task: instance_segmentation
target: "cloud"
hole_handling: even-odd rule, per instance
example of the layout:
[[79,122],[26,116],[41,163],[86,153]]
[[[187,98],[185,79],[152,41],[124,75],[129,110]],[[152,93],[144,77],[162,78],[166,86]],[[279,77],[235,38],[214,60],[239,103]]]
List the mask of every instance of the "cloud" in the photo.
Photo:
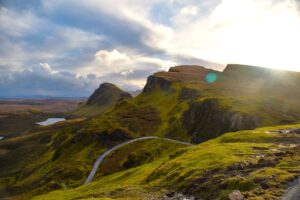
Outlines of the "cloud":
[[173,66],[177,63],[167,59],[164,59],[149,57],[147,55],[139,54],[138,53],[124,50],[125,52],[115,49],[110,51],[108,50],[100,50],[95,53],[95,57],[93,63],[89,64],[92,66],[86,71],[93,71],[101,76],[112,73],[119,73],[124,75],[136,70],[147,69],[151,69],[151,71],[156,71],[165,70]]
[[96,51],[95,58],[98,61],[100,65],[109,66],[121,64],[125,63],[129,61],[129,57],[125,54],[121,53],[115,49],[114,50],[110,52],[106,50],[101,50],[97,52]]
[[102,80],[113,81],[125,89],[132,89],[130,88],[139,89],[144,86],[147,76],[155,72],[159,71],[166,70],[170,67],[175,66],[177,63],[171,60],[150,57],[146,55],[133,52],[129,50],[124,49],[124,51],[114,49],[110,51],[108,50],[100,50],[95,53],[94,59],[90,64],[89,62],[89,67],[85,67],[79,72],[82,74],[87,74],[91,72],[91,71],[99,76]]
[[[182,23],[177,24],[172,30],[176,33],[171,42],[170,48],[166,50],[171,54],[175,54],[181,56],[190,56],[188,57],[203,59],[223,64],[230,63],[237,63],[279,68],[300,71],[300,61],[296,55],[297,49],[300,44],[300,26],[297,25],[300,23],[300,16],[297,8],[296,1],[285,0],[281,1],[265,0],[267,1],[247,0],[236,1],[232,0],[224,0],[213,8],[209,14],[185,21],[183,28]],[[175,15],[174,20],[179,18]]]
[[24,97],[43,97],[41,96],[50,97],[84,97],[90,95],[93,90],[99,85],[100,81],[99,77],[95,75],[90,74],[89,76],[80,76],[76,74],[68,72],[59,72],[54,70],[50,67],[48,63],[41,63],[41,64],[32,68],[25,70],[20,71],[8,72],[0,75],[0,91],[1,97],[13,97],[17,96]]
[[180,10],[180,14],[185,15],[197,15],[198,13],[198,7],[196,6],[188,6],[186,7],[185,7]]
[[64,63],[64,65],[59,66],[60,68],[75,67],[87,61],[85,58],[86,54],[90,51],[94,51],[105,38],[101,35],[85,31],[75,27],[63,26],[50,21],[37,15],[31,11],[16,11],[10,8],[2,7],[0,14],[0,40],[1,44],[0,51],[0,67],[8,67],[13,70],[18,69],[23,69],[41,62],[46,62],[56,65]]
[[[40,80],[44,73],[47,86],[40,83],[44,93],[54,90],[48,85],[57,86],[56,81],[68,88],[76,88],[83,93],[88,93],[85,84],[90,84],[96,88],[101,81],[111,81],[125,88],[133,88],[142,87],[148,75],[156,71],[165,70],[172,66],[179,64],[195,64],[202,65],[216,69],[221,69],[228,63],[249,64],[299,70],[300,62],[297,54],[300,43],[300,23],[299,1],[293,0],[267,0],[263,1],[255,0],[212,0],[208,1],[188,0],[184,1],[178,0],[165,1],[161,0],[146,1],[134,0],[40,0],[36,1],[8,0],[1,0],[2,6],[0,10],[0,61],[1,85],[6,81],[12,85],[17,83],[18,78],[27,83],[24,78]],[[36,88],[29,90],[24,85],[23,90],[29,93],[39,93]]]
[[128,75],[133,73],[135,71],[133,69],[129,69],[129,70],[121,72],[121,75],[124,76],[128,76]]

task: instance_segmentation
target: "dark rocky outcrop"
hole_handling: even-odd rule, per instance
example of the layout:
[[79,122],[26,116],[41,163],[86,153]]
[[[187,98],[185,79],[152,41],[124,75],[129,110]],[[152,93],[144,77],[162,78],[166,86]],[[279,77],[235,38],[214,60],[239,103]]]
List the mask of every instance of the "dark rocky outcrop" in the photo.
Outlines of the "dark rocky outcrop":
[[195,99],[200,96],[200,91],[195,89],[189,88],[182,88],[179,95],[178,99],[181,100],[191,100]]
[[163,90],[166,90],[170,88],[172,84],[172,82],[162,77],[157,76],[153,75],[152,75],[148,77],[147,82],[143,90],[143,92],[147,92],[151,91],[156,87],[157,87]]
[[200,102],[196,102],[192,103],[187,111],[183,113],[182,119],[182,123],[184,127],[188,130],[188,133],[192,135],[192,141],[195,143],[199,143],[216,137],[224,133],[233,131],[254,129],[260,125],[260,118],[255,116],[250,115],[245,113],[237,112],[231,110],[220,105],[217,99],[209,99]]
[[94,91],[94,92],[89,98],[86,104],[89,105],[105,106],[114,104],[123,99],[128,99],[132,98],[130,94],[122,90],[116,86],[110,83],[102,83],[99,88]]

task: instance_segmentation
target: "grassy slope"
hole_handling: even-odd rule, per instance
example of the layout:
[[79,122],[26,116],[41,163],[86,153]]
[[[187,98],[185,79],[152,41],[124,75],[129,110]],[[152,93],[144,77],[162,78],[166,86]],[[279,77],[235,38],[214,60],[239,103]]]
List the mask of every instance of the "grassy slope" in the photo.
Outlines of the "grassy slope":
[[22,134],[24,132],[34,128],[36,126],[35,122],[43,121],[50,117],[62,116],[62,114],[49,113],[38,110],[24,110],[20,111],[9,111],[1,112],[0,110],[0,135],[6,137],[11,137]]
[[300,128],[300,125],[261,128],[251,131],[243,131],[232,133],[228,133],[213,140],[191,147],[187,147],[169,154],[159,157],[151,162],[126,170],[109,175],[97,177],[95,181],[90,184],[70,190],[57,191],[34,198],[35,200],[44,199],[83,199],[93,197],[101,199],[104,198],[123,199],[147,199],[146,192],[155,196],[160,192],[164,192],[167,190],[174,190],[192,194],[207,199],[226,199],[227,195],[233,190],[238,189],[250,199],[277,199],[284,190],[286,182],[295,177],[295,172],[300,170],[300,148],[294,146],[300,144],[300,135],[281,135],[267,132],[267,131],[295,127]]
[[[93,163],[99,155],[112,146],[123,141],[106,141],[107,143],[96,138],[91,134],[86,135],[76,134],[82,125],[82,120],[70,120],[56,125],[39,129],[37,132],[20,137],[9,139],[0,143],[1,163],[5,163],[0,168],[0,194],[6,193],[18,199],[27,199],[32,196],[58,189],[65,188],[71,188],[82,185],[92,167]],[[105,174],[111,173],[125,169],[128,169],[140,164],[149,162],[158,156],[171,153],[184,145],[158,140],[152,140],[143,142],[136,142],[134,146],[124,147],[125,151],[112,154],[99,171]],[[116,162],[116,159],[123,162],[113,168],[109,167],[110,163]],[[138,147],[140,155],[134,153]]]
[[[172,72],[164,72],[156,73],[155,76],[159,77],[172,82],[172,87],[168,89],[160,89],[158,84],[151,90],[143,93],[131,100],[124,101],[120,103],[114,108],[103,115],[94,119],[84,127],[83,131],[91,133],[95,133],[103,131],[112,132],[116,129],[121,129],[132,137],[137,137],[145,135],[155,135],[183,140],[190,141],[192,136],[189,134],[187,129],[183,127],[182,120],[182,115],[189,107],[193,102],[204,102],[208,100],[213,100],[218,102],[219,107],[230,112],[240,113],[257,117],[260,122],[260,126],[269,126],[281,124],[285,124],[300,121],[300,104],[297,102],[300,97],[300,93],[297,88],[300,78],[299,73],[263,69],[263,68],[231,66],[224,73],[216,72],[217,76],[217,81],[213,83],[209,83],[203,80],[207,70],[198,67],[185,69],[185,67],[174,68]],[[181,93],[187,88],[197,90],[200,95],[195,98],[180,99]]]
[[4,140],[0,142],[0,159],[1,163],[0,170],[0,189],[11,196],[18,196],[22,199],[22,194],[30,195],[34,195],[60,188],[71,187],[77,186],[83,183],[88,173],[95,158],[102,152],[107,149],[107,146],[91,137],[86,137],[82,139],[76,139],[76,134],[82,125],[83,121],[79,119],[62,122],[52,126],[36,128],[35,132],[30,133],[14,138]]
[[[300,106],[297,101],[299,92],[291,90],[284,91],[290,85],[284,85],[280,87],[270,83],[268,91],[260,89],[263,84],[263,80],[249,81],[241,84],[244,79],[232,74],[225,80],[221,77],[213,84],[188,79],[183,82],[174,82],[169,90],[162,90],[157,87],[151,91],[140,95],[133,99],[119,102],[117,106],[106,113],[87,122],[71,124],[35,133],[40,135],[36,137],[30,134],[27,139],[22,139],[18,142],[9,140],[0,142],[0,151],[4,156],[4,160],[15,163],[11,170],[0,166],[0,173],[4,175],[0,182],[2,186],[8,184],[14,188],[10,193],[32,191],[28,195],[34,195],[62,188],[70,188],[80,185],[86,176],[98,154],[102,152],[110,146],[122,141],[111,142],[102,140],[101,136],[106,134],[113,135],[117,130],[128,137],[137,137],[148,135],[164,136],[182,140],[189,141],[191,137],[182,126],[182,113],[188,109],[189,103],[211,99],[217,99],[220,106],[233,111],[254,114],[263,118],[262,125],[271,125],[278,124],[283,120],[294,121],[300,111]],[[216,167],[219,160],[233,153],[233,149],[239,149],[244,152],[252,152],[250,142],[221,142],[217,139],[187,150],[184,156],[173,157],[169,160],[168,155],[154,162],[150,159],[144,158],[148,164],[104,177],[108,184],[107,192],[112,192],[117,185],[125,184],[125,189],[130,191],[126,185],[137,187],[143,192],[141,188],[150,186],[150,189],[157,186],[165,188],[174,187],[184,191],[186,190],[177,183],[187,184],[180,180],[171,180],[175,177],[184,177],[190,173],[187,180],[191,181],[191,177],[202,177],[198,170],[209,166]],[[200,96],[195,99],[180,99],[182,89],[188,87],[200,91]],[[231,156],[219,164],[221,166],[241,161],[247,158],[242,156]],[[206,154],[216,156],[215,160],[206,159],[207,163],[192,152],[205,157]],[[126,169],[121,164],[108,173]],[[239,134],[244,132],[232,133],[231,139],[241,138]],[[256,145],[273,145],[273,142],[264,141]],[[131,178],[127,181],[121,178],[128,172]],[[98,112],[95,108],[88,111],[84,110],[83,114]],[[161,174],[152,174],[152,170],[157,168]],[[168,174],[169,166],[175,173]],[[100,181],[95,187],[101,186],[105,183]],[[295,85],[293,80],[287,84]],[[186,169],[180,174],[175,174],[181,172],[181,168]],[[10,144],[11,148],[7,147],[6,142]],[[169,177],[170,181],[162,178]],[[256,135],[253,140],[258,141]],[[51,141],[47,140],[50,134]],[[19,163],[14,161],[20,159]],[[155,178],[148,178],[148,175]],[[161,164],[163,168],[158,168]],[[6,170],[1,172],[1,168]],[[91,189],[91,193],[96,192]],[[148,180],[149,184],[144,182]],[[166,164],[162,165],[165,160]]]
[[111,107],[107,106],[101,106],[89,105],[83,104],[78,108],[69,112],[68,111],[68,116],[73,117],[71,118],[82,117],[93,117],[98,116],[106,112]]
[[120,103],[112,110],[104,115],[93,119],[82,129],[83,132],[90,133],[101,132],[106,131],[110,132],[116,129],[121,129],[123,130],[133,137],[138,137],[148,135],[165,136],[171,133],[170,137],[182,140],[189,140],[190,136],[186,134],[181,125],[181,113],[187,109],[187,102],[179,102],[178,98],[181,87],[177,84],[174,84],[172,92],[159,90],[158,88],[150,92],[142,94],[131,100],[127,100]]

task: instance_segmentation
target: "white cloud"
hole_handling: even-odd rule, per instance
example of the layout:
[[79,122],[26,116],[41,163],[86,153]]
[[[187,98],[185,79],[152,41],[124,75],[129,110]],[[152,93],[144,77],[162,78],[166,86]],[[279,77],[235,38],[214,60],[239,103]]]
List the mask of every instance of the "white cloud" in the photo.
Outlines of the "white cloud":
[[[150,57],[146,55],[136,53],[125,49],[122,51],[115,49],[111,51],[107,50],[100,50],[95,53],[94,61],[93,61],[86,66],[78,70],[79,74],[84,74],[88,75],[91,71],[106,81],[110,81],[115,83],[124,88],[125,88],[131,85],[129,88],[139,88],[143,87],[146,81],[147,76],[154,72],[159,71],[166,70],[170,67],[175,66],[177,63],[167,59],[163,59]],[[141,71],[149,72],[142,77],[135,77],[135,73]],[[114,78],[112,76],[113,74]]]
[[123,76],[128,76],[128,75],[133,73],[135,71],[132,69],[128,69],[130,70],[122,71],[121,74]]
[[[1,33],[4,34],[8,35],[11,37],[19,37],[29,32],[33,32],[36,30],[31,27],[33,27],[40,23],[40,20],[36,17],[35,17],[33,13],[29,11],[26,11],[19,13],[13,10],[5,8],[6,7],[0,7],[0,23]],[[19,17],[22,16],[21,18]]]
[[198,7],[196,6],[187,6],[185,7],[180,10],[180,14],[185,15],[197,15],[198,13]]
[[231,63],[239,63],[273,67],[300,71],[300,61],[296,55],[300,44],[300,25],[300,15],[295,1],[285,0],[276,2],[271,0],[262,1],[254,0],[224,0],[208,15],[199,17],[197,20],[192,20],[182,26],[180,23],[174,28],[174,35],[170,48],[165,50],[171,54],[190,56],[224,64]]
[[126,64],[130,59],[127,55],[119,52],[119,51],[115,49],[111,51],[103,50],[101,50],[97,52],[96,51],[95,58],[99,63],[100,65],[104,65],[109,67],[112,66],[122,64]]
[[169,27],[161,25],[154,25],[150,23],[148,27],[149,31],[143,35],[142,40],[146,45],[154,49],[165,49],[169,48],[171,42],[173,37],[173,29]]
[[42,73],[46,72],[45,73],[51,74],[55,73],[52,69],[48,63],[40,63],[38,67],[34,68],[36,72],[37,71]]
[[105,50],[100,50],[96,52],[94,62],[89,65],[94,69],[89,68],[89,72],[91,70],[98,74],[102,76],[106,74],[115,73],[121,73],[122,75],[129,74],[136,70],[139,70],[149,68],[154,68],[157,70],[163,70],[167,69],[172,66],[176,65],[176,63],[172,61],[156,58],[150,57],[143,55],[137,54],[128,50],[127,54],[115,49],[111,51]]

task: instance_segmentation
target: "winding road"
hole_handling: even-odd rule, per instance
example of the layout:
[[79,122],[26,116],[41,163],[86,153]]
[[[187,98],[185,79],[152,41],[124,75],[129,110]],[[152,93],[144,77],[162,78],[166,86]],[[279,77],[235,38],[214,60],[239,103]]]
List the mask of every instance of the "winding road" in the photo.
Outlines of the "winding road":
[[[135,142],[149,139],[160,139],[177,143],[189,146],[193,145],[190,143],[180,141],[167,138],[162,138],[155,136],[145,136],[147,137],[136,138],[120,144],[106,151],[97,158],[96,162],[95,162],[91,171],[87,179],[85,180],[84,185],[89,183],[93,180],[96,173],[99,167],[107,156],[112,152],[122,147]],[[300,178],[298,178],[292,183],[291,184],[289,188],[286,192],[282,197],[281,200],[299,200],[300,198]]]
[[193,144],[185,142],[184,142],[167,138],[162,138],[155,136],[145,136],[147,137],[143,137],[130,140],[126,142],[120,144],[106,151],[97,158],[96,162],[95,162],[91,171],[88,177],[85,181],[84,184],[86,184],[90,183],[93,179],[100,165],[107,156],[112,152],[126,145],[133,143],[137,141],[140,141],[150,139],[157,139],[159,138],[164,140],[173,142],[190,146]]

